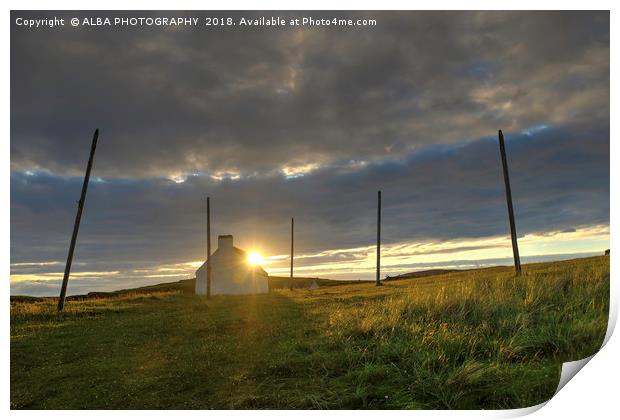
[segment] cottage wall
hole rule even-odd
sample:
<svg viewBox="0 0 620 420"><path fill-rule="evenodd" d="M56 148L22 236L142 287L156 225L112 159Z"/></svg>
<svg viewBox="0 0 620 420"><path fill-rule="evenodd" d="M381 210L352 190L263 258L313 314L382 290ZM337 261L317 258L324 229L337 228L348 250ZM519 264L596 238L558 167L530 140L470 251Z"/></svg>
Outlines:
<svg viewBox="0 0 620 420"><path fill-rule="evenodd" d="M195 289L195 293L199 295L207 295L207 267L206 262L195 272L196 278Z"/></svg>
<svg viewBox="0 0 620 420"><path fill-rule="evenodd" d="M211 275L211 295L223 294L232 295L265 293L269 293L268 277L260 267L249 264L245 253L233 247L233 243L231 235L218 238L218 248L216 252L211 255L210 262L212 264ZM207 262L196 271L196 294L206 294Z"/></svg>

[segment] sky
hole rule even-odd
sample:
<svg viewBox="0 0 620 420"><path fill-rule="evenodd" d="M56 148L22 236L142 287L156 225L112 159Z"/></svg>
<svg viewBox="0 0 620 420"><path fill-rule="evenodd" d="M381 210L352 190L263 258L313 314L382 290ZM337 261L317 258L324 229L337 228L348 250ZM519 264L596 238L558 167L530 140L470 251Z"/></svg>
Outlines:
<svg viewBox="0 0 620 420"><path fill-rule="evenodd" d="M346 279L374 278L377 189L382 191L382 274L389 275L432 268L469 268L511 263L512 254L496 130L505 134L520 250L525 263L600 254L609 246L610 80L609 12L12 12L11 43L11 294L52 295L58 294L93 131L101 129L68 290L69 294L118 289L189 278L206 257L206 197L211 196L213 244L221 234L233 234L236 246L263 254L263 266L271 275L287 275L291 217L295 217L296 275ZM60 27L26 28L15 23L17 17L36 18L57 17L245 17L336 17L376 19L373 27Z"/></svg>

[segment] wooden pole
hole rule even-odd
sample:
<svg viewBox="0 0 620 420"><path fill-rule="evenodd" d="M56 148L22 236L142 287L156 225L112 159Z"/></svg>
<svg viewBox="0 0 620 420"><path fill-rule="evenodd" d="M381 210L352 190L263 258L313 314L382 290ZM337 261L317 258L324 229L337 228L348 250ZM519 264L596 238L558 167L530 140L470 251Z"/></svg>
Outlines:
<svg viewBox="0 0 620 420"><path fill-rule="evenodd" d="M291 291L293 287L294 263L294 218L291 218L291 247L290 268L290 274L289 287Z"/></svg>
<svg viewBox="0 0 620 420"><path fill-rule="evenodd" d="M377 238L376 261L376 286L381 286L380 273L380 254L381 232L381 191L378 191L377 214Z"/></svg>
<svg viewBox="0 0 620 420"><path fill-rule="evenodd" d="M499 140L500 154L502 163L505 188L508 212L511 235L514 262L516 275L521 275L521 267L519 254L517 237L511 191L507 161L503 134L501 130L499 130Z"/></svg>
<svg viewBox="0 0 620 420"><path fill-rule="evenodd" d="M210 262L211 254L211 233L210 210L210 197L207 197L207 298L210 298L211 294L211 260Z"/></svg>
<svg viewBox="0 0 620 420"><path fill-rule="evenodd" d="M84 207L87 190L95 152L99 133L97 128L94 133L88 162L81 192L80 200L78 202L78 207L68 253L61 289L57 310L60 312L64 309L66 294L73 256L80 224L82 212Z"/></svg>

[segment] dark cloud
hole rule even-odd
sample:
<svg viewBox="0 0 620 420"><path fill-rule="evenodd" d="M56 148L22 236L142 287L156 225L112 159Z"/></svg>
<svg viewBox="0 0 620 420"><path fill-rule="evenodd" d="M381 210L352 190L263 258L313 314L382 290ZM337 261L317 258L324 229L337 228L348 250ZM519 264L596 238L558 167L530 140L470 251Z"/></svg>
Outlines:
<svg viewBox="0 0 620 420"><path fill-rule="evenodd" d="M93 263L102 258L117 265L124 262L165 263L200 259L204 246L205 196L212 196L214 234L232 233L243 246L259 246L270 254L287 254L290 216L296 217L299 251L308 252L369 244L373 242L376 190L383 190L383 230L386 243L434 239L473 238L505 234L507 230L505 202L496 138L484 138L464 145L431 147L393 161L384 161L354 170L344 170L340 167L325 168L299 178L289 179L279 176L216 181L205 175L190 177L182 184L164 178L107 180L91 184L80 240L79 256ZM533 135L506 134L519 234L609 223L609 166L600 164L609 160L608 130L580 131L548 128ZM49 260L63 260L81 181L79 177L67 178L41 173L31 175L15 172L12 176L12 256L19 261L46 255Z"/></svg>
<svg viewBox="0 0 620 420"><path fill-rule="evenodd" d="M378 26L367 28L208 29L203 28L61 28L35 31L13 26L11 39L12 165L14 169L42 168L62 175L82 172L83 156L93 126L103 129L98 171L105 176L157 176L191 171L261 173L310 162L327 163L337 160L370 160L404 152L424 144L448 144L484 136L499 127L514 131L541 123L559 125L584 120L589 124L607 123L609 111L609 13L543 12L519 13L371 12L338 14L353 17L374 17ZM281 13L291 18L309 13ZM247 16L245 12L217 14ZM145 14L125 11L124 16ZM60 16L74 16L70 13L53 13Z"/></svg>

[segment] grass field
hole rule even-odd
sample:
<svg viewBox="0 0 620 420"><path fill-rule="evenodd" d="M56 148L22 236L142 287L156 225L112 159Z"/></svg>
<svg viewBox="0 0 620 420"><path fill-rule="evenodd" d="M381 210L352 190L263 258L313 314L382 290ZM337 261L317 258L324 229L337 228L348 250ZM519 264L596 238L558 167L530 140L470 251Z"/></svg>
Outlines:
<svg viewBox="0 0 620 420"><path fill-rule="evenodd" d="M563 262L525 265L523 277L515 278L510 268L493 268L389 282L380 287L365 283L313 289L278 290L266 296L218 296L210 300L177 291L148 291L68 302L64 315L55 315L55 300L11 303L11 408L396 408L419 409L519 408L549 400L558 384L561 362L586 357L598 351L606 331L609 299L609 259L604 256Z"/></svg>

